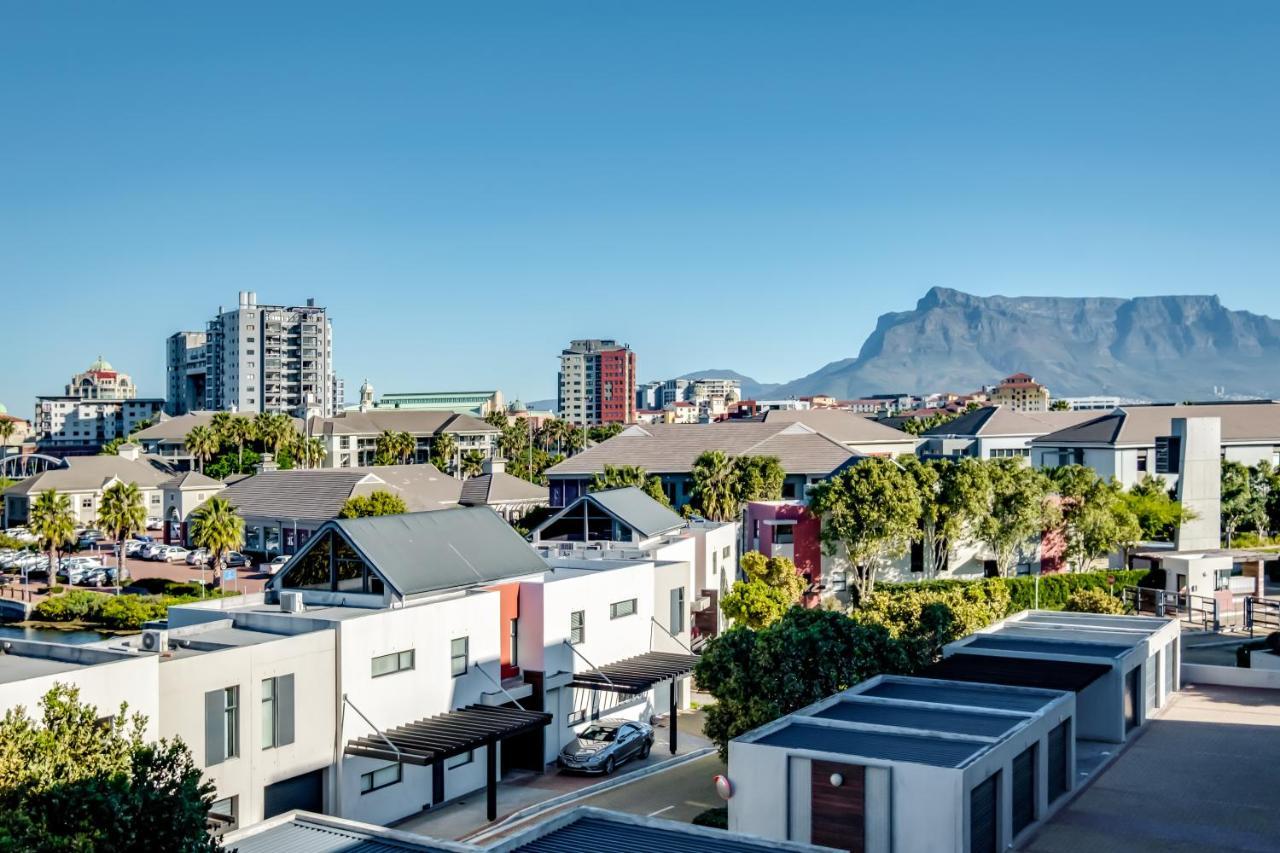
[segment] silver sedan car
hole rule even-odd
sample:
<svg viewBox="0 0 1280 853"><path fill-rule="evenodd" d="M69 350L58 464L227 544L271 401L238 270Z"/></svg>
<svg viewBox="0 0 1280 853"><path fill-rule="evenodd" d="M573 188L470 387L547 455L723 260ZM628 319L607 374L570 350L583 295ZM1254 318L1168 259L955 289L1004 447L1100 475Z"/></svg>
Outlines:
<svg viewBox="0 0 1280 853"><path fill-rule="evenodd" d="M654 728L642 722L608 719L592 723L579 733L576 738L561 750L558 761L559 766L566 770L583 773L611 774L618 766L633 758L646 758L654 743Z"/></svg>

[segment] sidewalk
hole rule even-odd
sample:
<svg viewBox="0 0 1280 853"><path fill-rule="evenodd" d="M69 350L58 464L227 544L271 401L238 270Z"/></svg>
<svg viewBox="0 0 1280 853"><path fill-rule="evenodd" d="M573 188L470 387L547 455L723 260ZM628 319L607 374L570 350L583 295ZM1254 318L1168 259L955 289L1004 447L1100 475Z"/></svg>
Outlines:
<svg viewBox="0 0 1280 853"><path fill-rule="evenodd" d="M497 788L498 822L519 811L560 796L597 785L606 779L620 779L670 760L668 720L664 716L655 726L655 746L646 760L632 760L608 777L561 774L554 765L549 765L543 774L530 771L517 771L507 774ZM483 788L451 802L408 818L395 825L395 829L433 837L459 840L489 825L486 819L486 794ZM702 734L702 714L698 711L682 711L679 715L678 756L706 748L710 743Z"/></svg>

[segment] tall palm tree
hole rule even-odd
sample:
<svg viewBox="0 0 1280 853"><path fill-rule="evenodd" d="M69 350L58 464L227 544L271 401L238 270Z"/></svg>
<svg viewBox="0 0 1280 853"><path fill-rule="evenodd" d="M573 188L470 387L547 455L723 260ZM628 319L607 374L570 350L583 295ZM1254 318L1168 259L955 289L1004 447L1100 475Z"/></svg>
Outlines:
<svg viewBox="0 0 1280 853"><path fill-rule="evenodd" d="M270 448L272 454L278 456L281 447L285 445L288 440L293 429L292 421L288 416L281 413L263 412L255 417L253 425L257 433L258 439L262 442L264 449Z"/></svg>
<svg viewBox="0 0 1280 853"><path fill-rule="evenodd" d="M303 439L300 448L300 457L307 468L317 468L322 465L327 455L327 450L323 440L317 436Z"/></svg>
<svg viewBox="0 0 1280 853"><path fill-rule="evenodd" d="M726 521L735 518L737 507L737 472L732 460L720 450L703 452L695 461L691 471L693 482L691 501L706 519L716 521Z"/></svg>
<svg viewBox="0 0 1280 853"><path fill-rule="evenodd" d="M407 432L401 432L399 435L399 442L400 454L403 464L408 464L412 459L417 449L417 440L414 436Z"/></svg>
<svg viewBox="0 0 1280 853"><path fill-rule="evenodd" d="M462 454L460 462L460 469L463 479L478 476L483 472L484 455L479 450L471 449Z"/></svg>
<svg viewBox="0 0 1280 853"><path fill-rule="evenodd" d="M439 468L447 473L451 472L454 468L454 460L457 450L456 438L450 433L440 433L433 438L432 445L432 461Z"/></svg>
<svg viewBox="0 0 1280 853"><path fill-rule="evenodd" d="M240 469L244 467L244 446L258 437L258 431L250 418L243 418L232 416L221 437L223 441L236 446L236 472L243 473ZM217 414L224 414L222 411Z"/></svg>
<svg viewBox="0 0 1280 853"><path fill-rule="evenodd" d="M124 553L124 541L129 535L143 531L146 525L147 513L139 488L136 484L118 481L104 491L98 513L97 523L100 528L110 533L116 542L117 560L117 568L115 590L119 594L125 572Z"/></svg>
<svg viewBox="0 0 1280 853"><path fill-rule="evenodd" d="M28 519L28 529L36 536L41 549L47 552L49 580L51 586L56 584L56 552L74 541L76 520L73 514L70 497L55 490L49 490L39 494L30 507Z"/></svg>
<svg viewBox="0 0 1280 853"><path fill-rule="evenodd" d="M220 440L212 428L198 425L192 428L188 433L185 440L185 448L196 459L199 471L203 472L205 463L216 453L220 445Z"/></svg>
<svg viewBox="0 0 1280 853"><path fill-rule="evenodd" d="M10 440L16 429L15 421L7 417L0 415L0 459L5 455L5 449L8 445Z"/></svg>
<svg viewBox="0 0 1280 853"><path fill-rule="evenodd" d="M192 513L190 525L191 540L196 547L207 549L210 555L210 562L216 577L220 577L221 561L226 553L244 547L244 522L230 502L223 498L214 495Z"/></svg>
<svg viewBox="0 0 1280 853"><path fill-rule="evenodd" d="M212 430L219 440L225 442L230 443L232 439L232 434L233 424L243 419L229 412L221 411L214 414L210 425Z"/></svg>

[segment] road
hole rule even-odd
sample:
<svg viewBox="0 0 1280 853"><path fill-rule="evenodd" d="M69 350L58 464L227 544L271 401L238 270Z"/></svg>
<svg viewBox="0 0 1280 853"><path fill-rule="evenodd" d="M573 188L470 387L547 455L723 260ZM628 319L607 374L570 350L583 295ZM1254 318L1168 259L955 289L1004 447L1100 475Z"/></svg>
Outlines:
<svg viewBox="0 0 1280 853"><path fill-rule="evenodd" d="M714 776L727 773L726 764L714 753L673 768L577 801L573 805L583 805L672 820L688 822L705 810L723 805L714 788Z"/></svg>

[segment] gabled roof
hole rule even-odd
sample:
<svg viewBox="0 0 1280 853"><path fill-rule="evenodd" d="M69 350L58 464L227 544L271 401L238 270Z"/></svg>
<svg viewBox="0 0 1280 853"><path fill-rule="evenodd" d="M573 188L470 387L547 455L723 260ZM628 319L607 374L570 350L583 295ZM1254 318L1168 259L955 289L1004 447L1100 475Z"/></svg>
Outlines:
<svg viewBox="0 0 1280 853"><path fill-rule="evenodd" d="M62 492L75 492L96 491L103 488L115 479L145 488L155 488L172 476L172 470L149 458L128 459L115 455L99 455L95 456L74 456L65 458L66 467L53 468L26 478L4 491L5 495L29 495L51 490Z"/></svg>
<svg viewBox="0 0 1280 853"><path fill-rule="evenodd" d="M615 489L592 492L582 495L537 527L534 534L575 511L585 502L594 503L608 514L637 532L642 539L649 539L671 531L683 528L686 523L683 518L636 487L623 487Z"/></svg>
<svg viewBox="0 0 1280 853"><path fill-rule="evenodd" d="M1218 417L1221 424L1221 436L1224 441L1246 442L1251 441L1280 442L1280 403L1267 402L1191 405L1123 406L1109 413L1098 415L1082 423L1047 434L1035 440L1035 444L1103 444L1119 446L1153 446L1157 436L1169 436L1172 432L1172 420L1176 418Z"/></svg>
<svg viewBox="0 0 1280 853"><path fill-rule="evenodd" d="M549 502L549 489L504 472L494 472L470 478L462 482L461 495L458 502L465 506L492 505L513 502Z"/></svg>
<svg viewBox="0 0 1280 853"><path fill-rule="evenodd" d="M500 430L484 421L470 415L440 410L372 409L365 412L347 411L338 416L329 418L313 417L308 424L309 433L313 435L377 435L385 431L406 432L415 435L434 435L442 433L487 433L498 434Z"/></svg>
<svg viewBox="0 0 1280 853"><path fill-rule="evenodd" d="M983 437L1020 436L1041 436L1054 431L1078 425L1097 418L1098 411L1070 411L1020 412L1006 406L985 406L964 414L948 422L925 431L922 435L942 437L950 436Z"/></svg>
<svg viewBox="0 0 1280 853"><path fill-rule="evenodd" d="M857 413L836 409L813 409L809 410L770 410L764 414L764 422L778 424L802 423L830 438L845 444L856 444L890 442L915 442L915 437L903 431L877 422Z"/></svg>
<svg viewBox="0 0 1280 853"><path fill-rule="evenodd" d="M268 517L309 522L321 522L337 517L345 501L354 496L366 496L380 490L402 497L411 512L436 510L456 505L461 492L461 483L428 464L327 469L265 471L231 484L219 494L234 506L242 516Z"/></svg>
<svg viewBox="0 0 1280 853"><path fill-rule="evenodd" d="M731 457L750 455L770 455L778 458L784 471L790 474L826 475L858 455L841 443L801 423L730 420L706 424L651 424L630 426L618 435L572 456L547 470L548 477L592 475L603 471L605 465L637 465L650 474L678 474L690 472L696 459L704 451L719 450Z"/></svg>
<svg viewBox="0 0 1280 853"><path fill-rule="evenodd" d="M438 511L353 519L334 519L319 530L313 540L319 540L323 531L331 528L340 531L390 585L403 596L485 584L501 580L545 572L548 567L516 531L489 507L459 507Z"/></svg>
<svg viewBox="0 0 1280 853"><path fill-rule="evenodd" d="M189 490L196 489L211 489L222 488L225 484L220 481L195 471L186 471L178 474L166 480L160 484L160 488L167 489Z"/></svg>
<svg viewBox="0 0 1280 853"><path fill-rule="evenodd" d="M196 426L210 427L217 412L209 411L197 411L174 417L164 417L156 424L134 434L131 438L135 441L183 442L190 431ZM247 412L233 412L228 414L238 418L253 419L257 413ZM302 421L296 418L291 418L294 428L301 429Z"/></svg>

